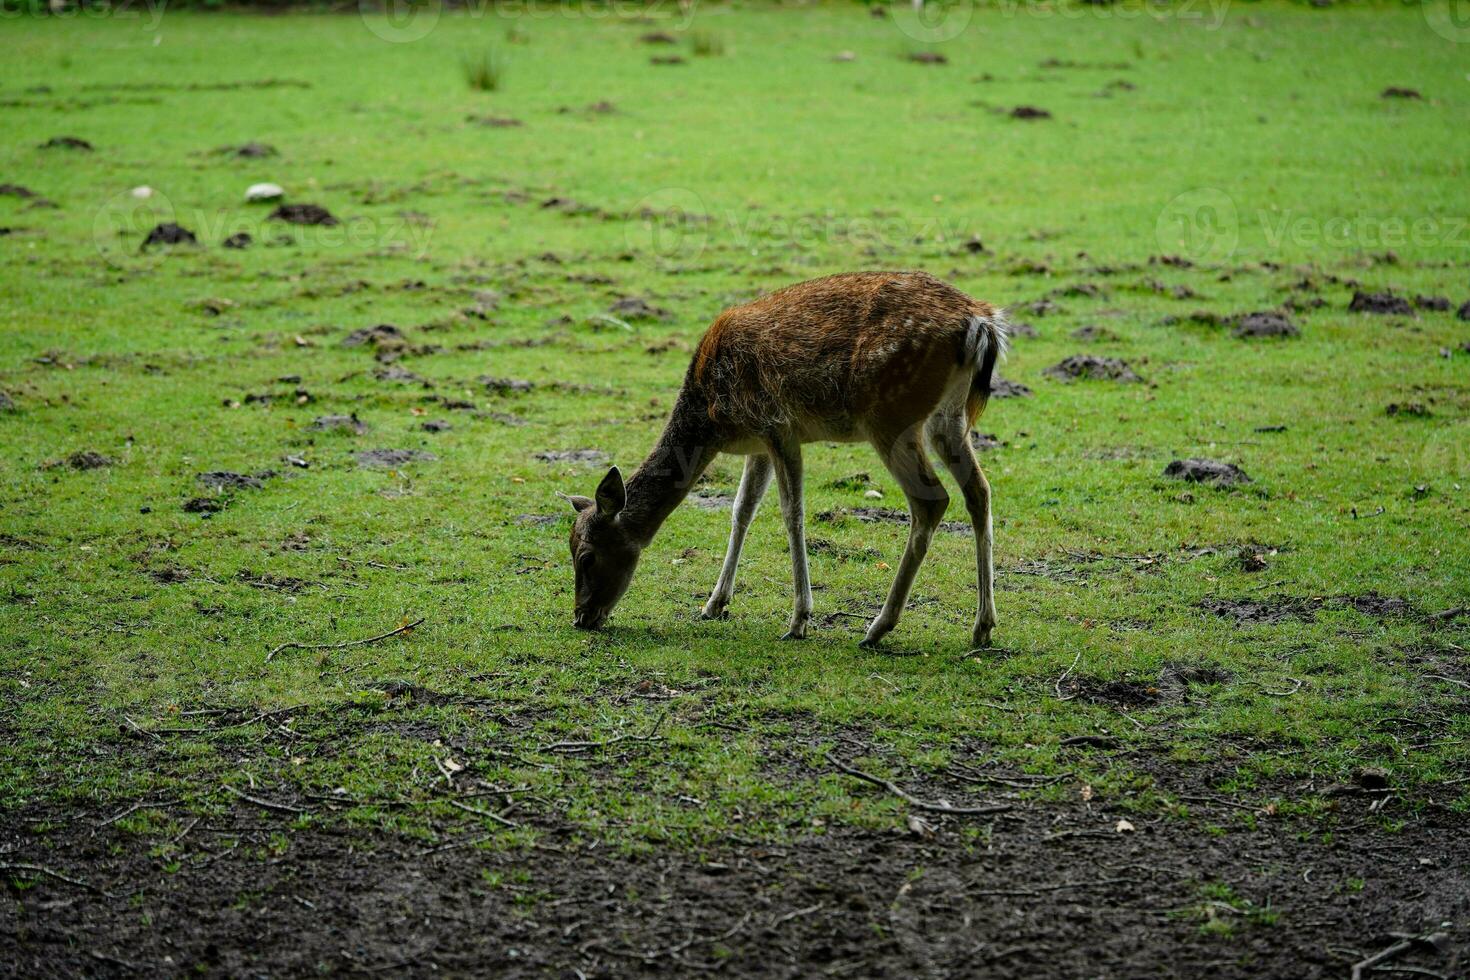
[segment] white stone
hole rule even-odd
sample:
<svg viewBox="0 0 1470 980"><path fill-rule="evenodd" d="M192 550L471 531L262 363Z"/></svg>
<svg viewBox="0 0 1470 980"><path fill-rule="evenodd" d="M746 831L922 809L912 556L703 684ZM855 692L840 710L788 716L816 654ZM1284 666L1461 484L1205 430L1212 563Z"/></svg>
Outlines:
<svg viewBox="0 0 1470 980"><path fill-rule="evenodd" d="M151 187L144 185L140 185L132 189L130 193L133 198L141 200L151 198L155 192Z"/></svg>
<svg viewBox="0 0 1470 980"><path fill-rule="evenodd" d="M247 188L244 199L248 202L264 202L277 200L284 196L284 190L280 185L272 183L257 183Z"/></svg>

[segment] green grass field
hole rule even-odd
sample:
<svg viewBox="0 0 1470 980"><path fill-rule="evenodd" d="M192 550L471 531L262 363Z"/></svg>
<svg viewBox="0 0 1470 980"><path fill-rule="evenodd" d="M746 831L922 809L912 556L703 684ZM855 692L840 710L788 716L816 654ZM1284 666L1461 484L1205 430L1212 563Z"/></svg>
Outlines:
<svg viewBox="0 0 1470 980"><path fill-rule="evenodd" d="M1470 568L1470 326L1454 314L1470 297L1470 90L1464 48L1433 32L1420 10L1237 5L1189 10L981 8L951 40L918 40L905 11L875 19L863 8L657 10L652 18L574 11L446 13L425 38L389 44L384 20L354 16L89 16L3 22L0 177L45 199L0 195L0 445L0 824L33 827L151 802L115 824L166 864L190 854L177 832L252 795L295 810L280 839L327 824L435 842L478 830L476 847L500 853L547 843L543 818L622 852L794 839L823 828L904 828L905 801L837 772L827 755L916 787L965 760L1013 774L1031 804L1078 806L1079 792L1136 821L1195 821L1185 783L1237 802L1210 825L1223 831L1275 817L1331 826L1337 803L1298 787L1385 778L1397 801L1372 818L1395 830L1429 807L1470 808L1467 707ZM867 446L808 446L808 517L817 610L810 640L778 643L790 607L789 560L773 497L753 529L729 622L696 619L720 563L740 460L726 457L662 531L607 631L591 636L571 628L570 512L553 492L590 493L610 462L631 471L653 442L702 329L725 306L818 274L868 268L923 268L1030 323L1001 372L1033 395L993 400L977 427L1001 442L980 457L995 489L999 649L969 652L974 543L964 531L938 534L904 619L879 652L856 647L901 555L906 527L847 512L904 504ZM243 199L259 180L331 210L337 226L292 226ZM1144 382L1057 381L1042 372L1077 352L1125 359ZM1166 463L1187 456L1236 462L1254 482L1226 490L1163 478ZM1285 309L1300 337L1244 340L1208 317ZM1450 300L1384 316L1347 309L1356 290ZM491 52L502 72L494 92L466 85L465 63ZM172 220L199 244L139 249L150 228ZM516 787L499 820L454 793ZM415 449L434 458L365 468L358 452ZM213 490L199 473L270 474L256 485ZM272 649L366 639L421 619L412 632L342 649ZM403 336L348 346L348 334L383 323ZM313 429L329 415L354 415L366 431ZM261 159L219 151L253 140L279 151ZM86 139L95 149L40 148L58 135ZM80 451L102 453L109 465L76 469ZM596 449L592 463L536 456Z"/></svg>

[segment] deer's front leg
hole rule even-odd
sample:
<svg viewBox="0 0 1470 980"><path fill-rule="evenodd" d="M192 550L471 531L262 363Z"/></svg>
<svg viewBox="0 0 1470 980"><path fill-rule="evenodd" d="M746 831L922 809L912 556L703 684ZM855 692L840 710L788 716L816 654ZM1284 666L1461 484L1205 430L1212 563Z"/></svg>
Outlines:
<svg viewBox="0 0 1470 980"><path fill-rule="evenodd" d="M742 478L732 509L732 526L729 544L718 580L702 612L702 619L724 619L729 602L733 596L740 557L749 527L772 477L773 467L769 456L752 454L746 457Z"/></svg>
<svg viewBox="0 0 1470 980"><path fill-rule="evenodd" d="M775 473L783 516L787 530L793 568L794 608L789 628L783 639L805 639L807 626L812 610L812 599L804 532L803 482L801 448L798 441L790 437L772 438L769 454Z"/></svg>

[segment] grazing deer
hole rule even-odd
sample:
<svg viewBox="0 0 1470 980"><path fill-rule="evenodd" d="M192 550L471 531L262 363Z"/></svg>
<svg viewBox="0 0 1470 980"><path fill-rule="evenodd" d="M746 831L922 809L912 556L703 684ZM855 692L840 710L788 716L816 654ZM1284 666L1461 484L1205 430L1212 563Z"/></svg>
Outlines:
<svg viewBox="0 0 1470 980"><path fill-rule="evenodd" d="M744 471L734 503L730 541L721 572L701 615L706 619L726 617L747 530L773 474L777 481L793 565L795 604L786 639L804 638L813 607L804 534L802 444L814 441L870 441L905 494L911 514L908 542L886 602L866 631L863 646L874 646L895 626L949 499L928 459L926 439L960 486L975 530L979 597L972 644L988 647L995 622L990 489L970 443L969 431L987 401L995 363L1007 344L1004 313L923 272L875 272L838 275L796 284L720 314L698 345L666 427L650 455L626 483L616 466L602 480L593 497L565 496L578 513L569 538L575 571L575 626L599 629L628 587L640 555L718 453L745 455Z"/></svg>

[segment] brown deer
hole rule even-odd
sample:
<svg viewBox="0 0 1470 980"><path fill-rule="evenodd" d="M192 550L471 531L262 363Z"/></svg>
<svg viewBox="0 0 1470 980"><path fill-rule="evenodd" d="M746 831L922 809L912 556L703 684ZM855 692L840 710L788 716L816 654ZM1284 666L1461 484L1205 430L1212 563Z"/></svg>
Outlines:
<svg viewBox="0 0 1470 980"><path fill-rule="evenodd" d="M792 556L795 604L786 639L804 638L812 609L803 516L802 444L814 441L870 441L906 496L912 518L907 545L886 602L866 631L863 646L874 646L895 626L949 499L928 459L926 439L961 488L975 532L979 597L972 644L988 647L995 622L990 488L972 449L968 432L987 402L994 368L1007 343L1004 313L923 272L873 272L836 275L794 285L721 313L700 341L665 429L649 456L626 483L614 466L591 497L566 496L577 512L570 538L575 574L575 626L600 629L628 587L640 555L712 460L721 452L745 456L744 471L733 507L732 532L721 572L701 615L706 619L726 617L747 530L774 473Z"/></svg>

